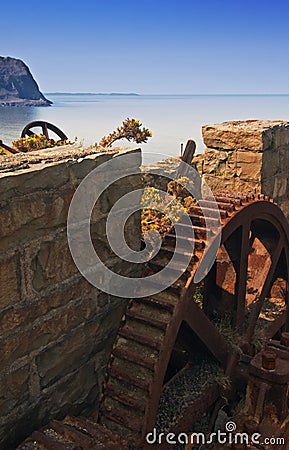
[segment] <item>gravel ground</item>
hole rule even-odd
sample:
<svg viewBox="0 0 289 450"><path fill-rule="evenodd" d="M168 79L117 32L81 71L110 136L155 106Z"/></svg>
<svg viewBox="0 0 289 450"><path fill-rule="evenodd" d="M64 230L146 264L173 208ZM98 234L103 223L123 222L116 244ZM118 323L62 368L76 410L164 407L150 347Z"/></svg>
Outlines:
<svg viewBox="0 0 289 450"><path fill-rule="evenodd" d="M168 384L164 386L160 399L156 427L158 433L163 432L168 433L174 423L176 423L178 418L182 412L187 406L190 401L195 400L204 390L208 384L214 383L219 373L219 365L210 357L203 354L197 354L190 362L187 367L178 373ZM208 418L204 417L195 424L198 429L194 427L194 431L208 431ZM174 447L174 450L183 450L185 446L181 444Z"/></svg>

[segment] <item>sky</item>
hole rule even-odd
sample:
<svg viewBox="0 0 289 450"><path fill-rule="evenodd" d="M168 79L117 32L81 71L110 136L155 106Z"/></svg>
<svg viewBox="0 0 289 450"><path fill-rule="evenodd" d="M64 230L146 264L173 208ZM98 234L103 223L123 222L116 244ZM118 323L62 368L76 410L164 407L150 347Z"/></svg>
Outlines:
<svg viewBox="0 0 289 450"><path fill-rule="evenodd" d="M20 58L28 65L43 92L135 92L141 94L276 94L289 93L289 0L206 0L99 0L51 0L47 2L15 0L1 2L1 22L0 55Z"/></svg>

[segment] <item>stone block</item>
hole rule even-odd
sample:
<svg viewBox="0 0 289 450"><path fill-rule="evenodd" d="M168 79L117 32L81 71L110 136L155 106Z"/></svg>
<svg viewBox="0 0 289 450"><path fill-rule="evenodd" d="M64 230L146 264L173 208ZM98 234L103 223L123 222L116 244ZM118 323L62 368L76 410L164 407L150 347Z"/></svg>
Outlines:
<svg viewBox="0 0 289 450"><path fill-rule="evenodd" d="M255 120L248 120L246 121L236 121L219 123L219 124L206 125L202 127L203 141L208 147L226 150L241 149L256 151L264 151L271 148L274 149L283 143L289 141L289 122L285 121Z"/></svg>
<svg viewBox="0 0 289 450"><path fill-rule="evenodd" d="M289 171L289 144L287 145L283 145L278 148L279 160L279 164L280 170L285 171L285 170Z"/></svg>
<svg viewBox="0 0 289 450"><path fill-rule="evenodd" d="M1 199L5 197L13 197L17 194L24 194L39 189L55 189L67 183L71 178L70 165L84 159L85 157L102 158L103 153L98 152L96 148L87 148L77 145L67 145L60 148L59 147L24 153L20 153L11 157L2 157L0 163L0 187ZM119 149L115 149L116 153Z"/></svg>
<svg viewBox="0 0 289 450"><path fill-rule="evenodd" d="M194 156L193 161L193 162L195 165L196 169L201 176L203 173L203 168L204 160L205 156L203 152L202 154L198 154Z"/></svg>
<svg viewBox="0 0 289 450"><path fill-rule="evenodd" d="M269 196L269 197L273 198L274 189L275 183L275 176L273 176L263 179L262 180L261 189L262 187L262 193Z"/></svg>
<svg viewBox="0 0 289 450"><path fill-rule="evenodd" d="M60 342L51 347L44 350L36 359L42 389L43 388L49 386L67 374L74 371L83 364L93 358L95 354L101 350L106 343L108 337L113 335L119 324L119 318L120 308L118 308L115 313L107 313L105 317L100 317L92 322L88 323L69 334Z"/></svg>
<svg viewBox="0 0 289 450"><path fill-rule="evenodd" d="M262 153L253 152L245 151L239 151L239 149L236 153L237 172L237 176L244 180L247 179L252 181L253 179L260 183L261 177L262 157Z"/></svg>
<svg viewBox="0 0 289 450"><path fill-rule="evenodd" d="M67 336L59 343L45 350L37 356L36 361L40 378L40 382L41 388L47 387L66 375L74 371L79 367L90 359L97 351L98 342L96 343L95 335L99 329L100 323L99 321L95 323L88 324Z"/></svg>
<svg viewBox="0 0 289 450"><path fill-rule="evenodd" d="M0 310L10 305L17 303L20 299L20 279L19 262L19 258L18 254L8 257L2 257L0 260Z"/></svg>
<svg viewBox="0 0 289 450"><path fill-rule="evenodd" d="M203 173L209 174L213 174L218 171L218 168L221 160L224 164L226 164L227 156L228 156L226 152L220 152L217 150L209 149L205 149L205 155L202 166L203 170Z"/></svg>
<svg viewBox="0 0 289 450"><path fill-rule="evenodd" d="M14 172L1 173L1 164L0 167L0 201L4 201L19 195L24 194L32 193L38 190L55 189L66 184L69 180L69 174L66 162L59 163L54 163L49 165L44 163L40 163L30 167L29 164L26 164L26 170L17 171L14 167Z"/></svg>
<svg viewBox="0 0 289 450"><path fill-rule="evenodd" d="M0 417L0 445L1 450L8 450L14 449L27 437L36 429L39 428L46 423L42 413L40 404L30 400L17 407L7 415Z"/></svg>
<svg viewBox="0 0 289 450"><path fill-rule="evenodd" d="M73 202L74 208L69 211L69 217L70 223L81 223L85 220L90 220L91 223L96 223L105 218L109 208L102 210L102 201L103 195L100 195L98 199L92 184L85 187L85 188L78 192L76 197L73 198Z"/></svg>
<svg viewBox="0 0 289 450"><path fill-rule="evenodd" d="M65 281L77 273L79 272L75 265L71 255L66 237L62 236L57 236L54 240L44 241L40 244L40 248L31 263L31 268L33 273L32 278L32 282L33 288L37 291L41 291L41 290Z"/></svg>
<svg viewBox="0 0 289 450"><path fill-rule="evenodd" d="M14 361L34 352L39 352L43 348L66 335L68 335L75 329L80 326L85 327L85 324L94 319L98 311L97 306L97 302L93 296L75 301L74 301L62 308L59 308L51 313L35 321L27 327L23 327L19 330L10 336L4 337L0 340L0 353L1 363L3 368L8 366ZM60 362L63 360L59 357ZM99 323L95 330L99 327Z"/></svg>
<svg viewBox="0 0 289 450"><path fill-rule="evenodd" d="M205 151L204 158L202 162L202 170L201 168L203 174L209 174L219 176L230 177L235 176L236 168L235 153L232 151L226 152L228 151L221 151L207 148Z"/></svg>
<svg viewBox="0 0 289 450"><path fill-rule="evenodd" d="M141 174L143 185L146 186L150 186L161 190L166 191L168 183L174 178L178 170L180 163L180 157L173 157L163 160L159 161L158 163L152 164L148 166L141 166L142 176Z"/></svg>
<svg viewBox="0 0 289 450"><path fill-rule="evenodd" d="M89 296L71 301L68 305L59 308L43 317L41 321L37 320L35 324L28 332L30 339L34 342L33 347L37 349L55 341L61 337L68 334L77 327L83 325L87 322L95 319L98 311L97 308L97 302L93 296Z"/></svg>
<svg viewBox="0 0 289 450"><path fill-rule="evenodd" d="M1 416L5 416L11 412L15 408L23 403L28 400L29 396L29 365L26 365L10 373L0 373L0 406Z"/></svg>
<svg viewBox="0 0 289 450"><path fill-rule="evenodd" d="M138 211L133 214L129 216L125 224L124 231L125 239L127 244L132 250L136 251L140 251L141 245L141 237L142 239L141 231L141 213L142 212Z"/></svg>
<svg viewBox="0 0 289 450"><path fill-rule="evenodd" d="M204 175L203 178L213 192L214 193L222 192L223 191L242 192L246 193L251 192L261 193L261 184L256 182L247 180L243 180L237 177L228 178L224 176Z"/></svg>
<svg viewBox="0 0 289 450"><path fill-rule="evenodd" d="M207 174L203 174L203 179L208 185L213 192L218 192L226 190L230 191L234 190L235 183L235 179L233 178L226 178L223 176L218 176Z"/></svg>
<svg viewBox="0 0 289 450"><path fill-rule="evenodd" d="M282 175L279 175L275 176L274 182L273 199L280 198L278 197L283 197L287 192L288 179L288 175L286 173L286 176Z"/></svg>
<svg viewBox="0 0 289 450"><path fill-rule="evenodd" d="M284 196L274 199L274 200L281 209L282 210L284 214L288 221L289 219L289 199L288 194Z"/></svg>
<svg viewBox="0 0 289 450"><path fill-rule="evenodd" d="M288 148L289 144L289 124L288 122L283 125L282 125L279 127L274 127L274 134L273 138L274 144L274 148L278 149L280 147L284 146Z"/></svg>
<svg viewBox="0 0 289 450"><path fill-rule="evenodd" d="M79 363L76 370L68 374L49 387L44 389L42 395L42 407L45 412L46 420L52 419L56 417L63 417L68 414L74 416L88 412L91 413L96 407L100 395L98 383L98 378L95 369L94 359L84 364Z"/></svg>
<svg viewBox="0 0 289 450"><path fill-rule="evenodd" d="M128 153L136 154L135 158L130 159L136 167L141 158L140 149L122 149L114 148L112 152L102 152L93 147L87 148L77 145L68 145L63 147L18 154L11 157L2 157L0 163L0 202L16 196L14 195L24 194L35 192L35 190L56 189L68 183L77 185L92 169L100 165L113 157L123 153Z"/></svg>
<svg viewBox="0 0 289 450"><path fill-rule="evenodd" d="M87 363L78 367L78 369L72 373L65 376L50 387L42 391L41 396L36 401L24 402L21 408L16 408L7 416L1 416L0 421L0 440L1 450L13 449L34 431L45 425L50 419L61 418L68 414L76 416L80 414L87 415L97 408L100 393L98 385L99 383L98 374L95 370L95 361L92 360Z"/></svg>
<svg viewBox="0 0 289 450"><path fill-rule="evenodd" d="M77 301L90 299L93 305L95 304L99 312L105 307L104 299L100 299L98 290L88 283L88 282L80 276L77 280L67 286L62 286L57 290L43 296L32 299L28 302L23 302L4 310L0 316L0 335L3 337L14 333L16 329L22 330L27 324L31 324L38 319L45 321L45 316L50 312L58 308L63 307Z"/></svg>
<svg viewBox="0 0 289 450"><path fill-rule="evenodd" d="M29 223L34 220L36 220L45 215L45 204L44 199L37 195L32 198L25 198L21 197L14 201L6 202L6 205L1 205L0 229L0 233L2 237L12 234L23 226Z"/></svg>
<svg viewBox="0 0 289 450"><path fill-rule="evenodd" d="M21 332L19 333L7 338L0 338L0 355L2 368L3 370L10 366L14 362L19 358L23 357L24 355L29 353L30 350L33 350L34 344L35 343L29 342L29 333Z"/></svg>
<svg viewBox="0 0 289 450"><path fill-rule="evenodd" d="M262 161L261 176L262 180L276 175L281 169L282 171L282 164L280 167L280 155L279 150L268 150L262 154Z"/></svg>
<svg viewBox="0 0 289 450"><path fill-rule="evenodd" d="M75 160L70 162L68 165L71 175L71 177L77 179L75 180L81 181L92 171L96 168L100 166L104 163L112 159L113 153L103 153L101 152L96 154L86 156L83 158L79 158Z"/></svg>
<svg viewBox="0 0 289 450"><path fill-rule="evenodd" d="M15 247L15 241L20 246L24 245L31 240L43 237L45 232L49 232L49 230L61 227L65 227L67 222L67 213L74 190L69 188L65 188L54 192L45 193L39 192L33 195L23 196L13 199L9 202L3 202L0 206L2 212L0 219L1 248L5 251L9 251Z"/></svg>
<svg viewBox="0 0 289 450"><path fill-rule="evenodd" d="M133 176L132 175L125 178L117 180L108 187L104 193L105 203L102 203L102 212L109 212L110 208L119 200L127 194L134 191L138 189L142 189L142 184L141 175L137 175ZM141 194L139 194L138 198L140 205L141 198Z"/></svg>
<svg viewBox="0 0 289 450"><path fill-rule="evenodd" d="M139 148L130 149L128 148L124 148L123 150L119 150L118 152L113 155L113 160L117 160L116 169L113 170L119 170L124 171L128 169L136 169L136 171L139 171L139 167L141 166L142 162L142 156L141 149Z"/></svg>
<svg viewBox="0 0 289 450"><path fill-rule="evenodd" d="M241 192L245 194L248 193L261 193L261 184L260 182L251 180L243 179L236 177L234 181L234 188L235 192Z"/></svg>

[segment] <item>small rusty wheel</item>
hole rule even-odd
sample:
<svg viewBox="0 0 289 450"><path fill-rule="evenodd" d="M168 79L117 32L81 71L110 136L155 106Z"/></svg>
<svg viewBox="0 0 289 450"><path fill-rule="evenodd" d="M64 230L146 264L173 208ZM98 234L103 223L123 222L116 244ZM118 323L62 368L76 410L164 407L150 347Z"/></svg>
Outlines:
<svg viewBox="0 0 289 450"><path fill-rule="evenodd" d="M28 137L33 135L37 133L32 129L38 127L42 128L42 133L48 140L49 138L49 134L48 130L50 130L58 136L60 140L64 141L68 139L64 132L54 125L48 122L44 121L34 121L27 124L22 131L21 136L21 138Z"/></svg>

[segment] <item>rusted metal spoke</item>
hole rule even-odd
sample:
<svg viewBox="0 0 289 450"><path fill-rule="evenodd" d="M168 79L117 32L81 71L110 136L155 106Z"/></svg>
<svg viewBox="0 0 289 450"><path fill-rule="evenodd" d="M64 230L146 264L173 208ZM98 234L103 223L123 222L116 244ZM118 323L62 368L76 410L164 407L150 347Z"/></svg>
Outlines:
<svg viewBox="0 0 289 450"><path fill-rule="evenodd" d="M209 319L197 305L196 305L193 300L187 309L184 319L188 324L193 331L200 339L206 346L223 367L226 367L230 350L225 340L213 323Z"/></svg>
<svg viewBox="0 0 289 450"><path fill-rule="evenodd" d="M180 159L188 165L187 167L185 164L181 164L181 165L177 170L176 175L176 179L177 179L183 176L186 176L189 170L189 166L192 162L193 157L196 149L196 143L192 140L188 140L183 154Z"/></svg>
<svg viewBox="0 0 289 450"><path fill-rule="evenodd" d="M240 253L239 272L237 275L236 288L236 294L235 298L237 303L236 324L236 327L239 332L243 329L244 325L245 316L246 298L247 276L248 268L248 259L250 244L250 240L249 236L250 230L250 220L242 226L242 232Z"/></svg>
<svg viewBox="0 0 289 450"><path fill-rule="evenodd" d="M43 122L42 127L42 131L44 136L48 139L49 139L48 129L47 124L46 122Z"/></svg>
<svg viewBox="0 0 289 450"><path fill-rule="evenodd" d="M4 152L9 156L11 154L16 154L21 152L17 149L11 147L5 144L4 144L2 140L0 140L0 148L4 149Z"/></svg>
<svg viewBox="0 0 289 450"><path fill-rule="evenodd" d="M274 252L272 256L271 263L267 274L264 279L264 283L259 295L257 296L252 308L252 311L250 315L249 322L246 334L246 339L249 343L254 333L255 328L266 296L268 296L272 282L276 269L281 253L284 247L284 241L281 236Z"/></svg>
<svg viewBox="0 0 289 450"><path fill-rule="evenodd" d="M285 323L285 327L288 332L289 328L289 281L287 281L286 290L286 312Z"/></svg>

